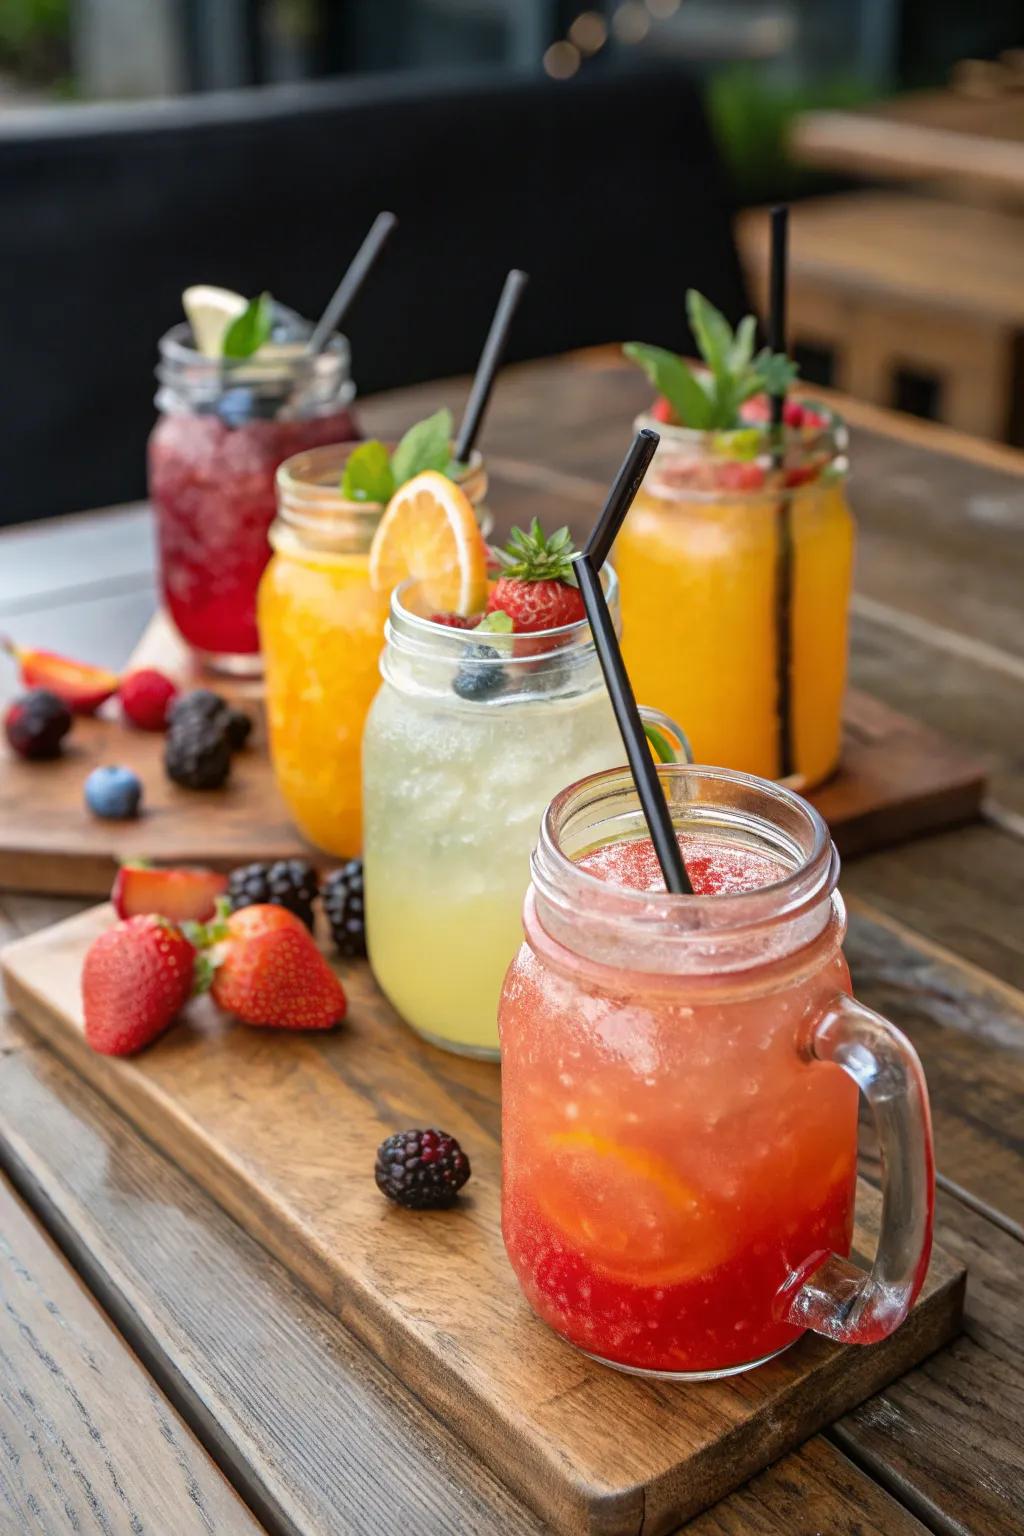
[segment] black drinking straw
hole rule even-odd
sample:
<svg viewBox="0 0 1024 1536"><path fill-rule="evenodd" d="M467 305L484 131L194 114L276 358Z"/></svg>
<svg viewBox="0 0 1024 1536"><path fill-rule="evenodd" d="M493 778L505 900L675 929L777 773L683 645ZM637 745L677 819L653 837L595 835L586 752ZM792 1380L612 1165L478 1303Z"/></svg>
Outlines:
<svg viewBox="0 0 1024 1536"><path fill-rule="evenodd" d="M311 334L305 349L307 355L317 355L323 351L331 336L343 319L376 261L386 241L398 222L395 213L385 211L379 213Z"/></svg>
<svg viewBox="0 0 1024 1536"><path fill-rule="evenodd" d="M659 441L659 435L646 429L638 433L584 550L573 557L573 565L607 688L650 836L660 865L667 891L677 894L693 894L693 888L686 869L670 813L650 751L603 590L594 551L610 548L614 532L608 537L608 529L617 530L631 505L643 474L634 472L642 460L645 468Z"/></svg>
<svg viewBox="0 0 1024 1536"><path fill-rule="evenodd" d="M462 422L455 442L454 459L461 464L467 462L474 446L487 406L496 374L504 353L509 330L523 290L528 280L528 274L513 268L507 275L502 291L478 365Z"/></svg>
<svg viewBox="0 0 1024 1536"><path fill-rule="evenodd" d="M776 593L775 616L778 738L778 755L780 778L787 778L794 772L791 671L792 665L792 599L794 556L791 497L784 493L778 507L778 537L776 563ZM788 207L781 205L771 209L771 220L769 341L772 352L786 352L786 313L788 262ZM781 468L784 459L783 424L785 398L784 394L773 394L770 401L772 433L772 460L776 469Z"/></svg>
<svg viewBox="0 0 1024 1536"><path fill-rule="evenodd" d="M623 521L637 492L660 441L659 433L645 427L636 434L610 490L604 506L587 540L583 553L587 555L596 570L600 570L606 560Z"/></svg>

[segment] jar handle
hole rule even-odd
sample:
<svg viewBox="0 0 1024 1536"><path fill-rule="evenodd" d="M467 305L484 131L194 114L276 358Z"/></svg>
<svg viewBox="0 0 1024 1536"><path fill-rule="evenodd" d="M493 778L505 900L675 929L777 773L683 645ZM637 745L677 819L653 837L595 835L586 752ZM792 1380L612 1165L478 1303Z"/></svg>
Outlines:
<svg viewBox="0 0 1024 1536"><path fill-rule="evenodd" d="M659 762L670 763L691 763L693 759L692 749L684 731L664 712L648 706L640 705L639 711L647 738Z"/></svg>
<svg viewBox="0 0 1024 1536"><path fill-rule="evenodd" d="M924 1281L931 1249L934 1206L934 1166L929 1103L923 1069L914 1047L891 1023L843 993L833 998L814 1027L811 1046L815 1059L837 1063L857 1084L872 1110L882 1161L882 1213L875 1257L870 1272L836 1254L814 1255L793 1275L780 1296L788 1322L843 1343L871 1344L889 1335L903 1322Z"/></svg>

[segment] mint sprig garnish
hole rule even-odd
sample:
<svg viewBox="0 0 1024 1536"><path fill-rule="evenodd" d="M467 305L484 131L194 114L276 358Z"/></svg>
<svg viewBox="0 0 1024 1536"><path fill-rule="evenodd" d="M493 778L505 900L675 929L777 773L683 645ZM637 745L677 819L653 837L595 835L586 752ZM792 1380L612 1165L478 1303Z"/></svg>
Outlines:
<svg viewBox="0 0 1024 1536"><path fill-rule="evenodd" d="M250 357L270 339L273 323L273 304L269 292L264 292L249 302L246 308L228 327L223 337L222 354L225 359L238 360Z"/></svg>
<svg viewBox="0 0 1024 1536"><path fill-rule="evenodd" d="M786 355L763 348L755 356L756 322L752 314L744 317L734 331L724 316L696 290L690 289L686 295L688 321L708 372L696 373L682 357L658 347L632 342L623 347L624 354L641 367L687 428L706 431L727 431L740 425L740 406L755 394L784 395L797 376L798 368Z"/></svg>
<svg viewBox="0 0 1024 1536"><path fill-rule="evenodd" d="M460 467L452 458L450 446L454 420L449 409L442 408L431 416L415 424L404 435L390 455L384 442L369 440L353 450L346 461L340 489L346 499L361 502L386 503L403 484L425 470L434 470L454 479Z"/></svg>

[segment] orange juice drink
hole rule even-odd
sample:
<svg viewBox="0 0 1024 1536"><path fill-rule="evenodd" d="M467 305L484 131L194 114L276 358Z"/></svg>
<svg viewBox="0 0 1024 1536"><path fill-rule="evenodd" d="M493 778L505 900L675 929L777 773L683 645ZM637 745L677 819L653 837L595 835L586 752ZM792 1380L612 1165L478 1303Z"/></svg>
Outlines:
<svg viewBox="0 0 1024 1536"><path fill-rule="evenodd" d="M617 543L615 559L622 585L623 654L638 693L659 699L689 732L697 761L716 763L806 787L822 781L837 765L846 670L848 608L852 574L853 525L846 498L845 432L836 420L816 411L807 413L808 425L786 426L785 462L776 469L757 425L729 433L698 432L642 417L637 424L657 427L663 438Z"/></svg>
<svg viewBox="0 0 1024 1536"><path fill-rule="evenodd" d="M361 749L364 723L379 682L378 664L390 593L375 589L370 579L369 549L385 507L378 501L348 499L338 487L353 444L320 447L291 457L278 469L278 519L271 531L272 558L259 587L258 614L266 677L266 701L270 750L278 787L298 830L315 846L336 857L357 857L362 847ZM486 488L486 475L478 455L460 480L471 501L478 506Z"/></svg>

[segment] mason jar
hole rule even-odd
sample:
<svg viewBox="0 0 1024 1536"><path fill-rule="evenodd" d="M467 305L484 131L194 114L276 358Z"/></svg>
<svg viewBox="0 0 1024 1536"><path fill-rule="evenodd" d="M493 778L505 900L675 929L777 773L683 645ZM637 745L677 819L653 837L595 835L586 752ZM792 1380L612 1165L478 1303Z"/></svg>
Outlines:
<svg viewBox="0 0 1024 1536"><path fill-rule="evenodd" d="M519 944L521 907L540 816L553 791L568 778L623 762L624 750L609 702L587 620L531 636L481 634L436 625L417 611L415 587L407 583L393 594L381 664L383 683L369 714L364 740L364 861L368 951L378 984L402 1017L421 1035L448 1050L491 1059L498 1055L497 1010L502 978ZM648 709L646 719L663 756L678 756L684 749L681 732L666 718ZM615 572L606 566L607 599L614 615L619 609Z"/></svg>
<svg viewBox="0 0 1024 1536"><path fill-rule="evenodd" d="M615 559L622 584L624 656L637 692L656 698L687 728L697 760L784 780L801 789L820 783L837 767L840 751L854 531L846 496L846 427L832 414L816 408L807 412L811 426L784 429L784 464L773 468L765 430L753 427L730 433L697 432L640 416L635 426L657 429L662 439L615 546ZM750 459L735 458L738 448L753 453Z"/></svg>
<svg viewBox="0 0 1024 1536"><path fill-rule="evenodd" d="M361 742L366 715L380 682L378 660L383 643L389 594L375 592L369 581L369 548L385 507L381 504L346 500L339 489L351 444L332 444L306 450L284 461L277 473L278 518L269 532L273 555L260 584L257 615L265 669L265 693L270 752L277 786L301 835L323 851L344 858L357 856L362 850ZM488 476L481 456L475 452L459 483L487 526L490 518L483 505Z"/></svg>
<svg viewBox="0 0 1024 1536"><path fill-rule="evenodd" d="M635 786L625 769L591 775L557 794L544 816L523 917L525 940L505 979L500 1015L503 1117L503 1235L513 1268L529 1303L550 1328L602 1362L642 1374L702 1379L750 1369L792 1344L806 1328L846 1343L873 1344L901 1324L922 1284L931 1248L934 1175L927 1091L917 1055L896 1028L854 1000L842 948L846 914L837 890L839 859L818 812L781 785L722 769L682 765L659 769L695 895L668 894L646 832ZM850 1260L856 1178L858 1087L872 1110L882 1153L883 1215L871 1273Z"/></svg>
<svg viewBox="0 0 1024 1536"><path fill-rule="evenodd" d="M275 514L274 475L281 461L303 448L359 438L351 404L354 397L348 340L335 334L321 355L307 357L302 347L312 327L278 305L274 313L287 319L289 340L251 358L234 361L208 357L195 350L188 324L176 325L160 339L156 403L159 414L148 447L149 492L155 510L163 600L177 630L206 666L237 675L259 675L260 664L256 614L256 589L270 555L268 533Z"/></svg>

